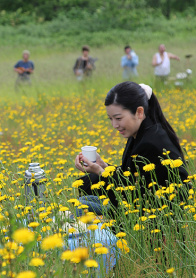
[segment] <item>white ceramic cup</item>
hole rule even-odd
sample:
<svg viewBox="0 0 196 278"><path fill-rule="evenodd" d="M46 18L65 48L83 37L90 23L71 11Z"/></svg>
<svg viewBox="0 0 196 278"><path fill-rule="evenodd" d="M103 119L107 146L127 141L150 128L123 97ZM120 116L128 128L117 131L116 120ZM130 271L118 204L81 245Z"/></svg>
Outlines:
<svg viewBox="0 0 196 278"><path fill-rule="evenodd" d="M85 157L89 160L94 163L96 162L96 152L97 148L93 146L85 146L80 149L82 149L82 153L84 157ZM83 164L87 166L87 164L85 163Z"/></svg>

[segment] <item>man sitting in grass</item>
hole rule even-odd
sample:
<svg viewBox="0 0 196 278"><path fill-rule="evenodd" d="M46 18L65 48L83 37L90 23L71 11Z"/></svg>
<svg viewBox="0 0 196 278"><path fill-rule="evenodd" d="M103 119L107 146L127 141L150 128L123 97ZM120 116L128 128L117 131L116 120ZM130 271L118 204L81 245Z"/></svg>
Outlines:
<svg viewBox="0 0 196 278"><path fill-rule="evenodd" d="M22 55L23 59L18 61L15 65L14 67L14 71L18 73L18 77L16 81L16 90L20 84L25 82L26 83L30 85L31 83L30 79L30 75L33 73L34 69L34 64L33 62L29 60L30 52L28 50L24 50Z"/></svg>
<svg viewBox="0 0 196 278"><path fill-rule="evenodd" d="M96 60L89 56L89 53L90 49L87 45L82 47L82 56L77 59L74 66L73 70L78 81L84 80L83 79L83 77L86 76L91 76L92 74L92 72L95 68L94 64Z"/></svg>

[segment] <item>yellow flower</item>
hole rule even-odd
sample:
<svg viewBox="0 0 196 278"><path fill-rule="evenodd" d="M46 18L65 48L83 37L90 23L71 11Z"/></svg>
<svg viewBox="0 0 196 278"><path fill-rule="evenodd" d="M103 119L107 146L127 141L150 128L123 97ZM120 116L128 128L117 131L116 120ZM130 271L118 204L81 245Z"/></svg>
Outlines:
<svg viewBox="0 0 196 278"><path fill-rule="evenodd" d="M98 263L94 260L90 259L86 261L84 262L86 263L84 263L86 267L92 268L91 267L97 268L98 267Z"/></svg>
<svg viewBox="0 0 196 278"><path fill-rule="evenodd" d="M91 186L91 190L100 189L101 186L98 182L97 184L94 184Z"/></svg>
<svg viewBox="0 0 196 278"><path fill-rule="evenodd" d="M143 170L146 171L151 171L155 169L155 164L151 163L149 164L148 164L144 166L143 165Z"/></svg>
<svg viewBox="0 0 196 278"><path fill-rule="evenodd" d="M96 243L91 246L95 248L102 247L102 244L100 243Z"/></svg>
<svg viewBox="0 0 196 278"><path fill-rule="evenodd" d="M85 215L81 217L78 219L82 222L86 224L90 223L94 220L95 216L96 215Z"/></svg>
<svg viewBox="0 0 196 278"><path fill-rule="evenodd" d="M136 189L136 187L134 186L127 186L123 189L126 190L131 190L132 191Z"/></svg>
<svg viewBox="0 0 196 278"><path fill-rule="evenodd" d="M163 155L167 155L171 152L170 151L167 151L163 152Z"/></svg>
<svg viewBox="0 0 196 278"><path fill-rule="evenodd" d="M64 211L68 211L70 209L68 207L64 206L63 206L58 210L63 212Z"/></svg>
<svg viewBox="0 0 196 278"><path fill-rule="evenodd" d="M85 270L80 273L84 274L88 274L88 270Z"/></svg>
<svg viewBox="0 0 196 278"><path fill-rule="evenodd" d="M189 194L192 194L190 195L194 194L194 190L192 189L190 189L189 192Z"/></svg>
<svg viewBox="0 0 196 278"><path fill-rule="evenodd" d="M144 221L146 221L148 218L144 216L140 217L139 216L139 220Z"/></svg>
<svg viewBox="0 0 196 278"><path fill-rule="evenodd" d="M78 247L80 248L77 248L72 252L73 254L71 261L74 262L78 263L79 262L84 260L88 258L89 256L88 248L82 247Z"/></svg>
<svg viewBox="0 0 196 278"><path fill-rule="evenodd" d="M71 260L71 259L73 256L73 252L69 250L67 250L63 252L61 256L61 260Z"/></svg>
<svg viewBox="0 0 196 278"><path fill-rule="evenodd" d="M134 231L144 230L146 228L142 225L136 224L133 229L134 229Z"/></svg>
<svg viewBox="0 0 196 278"><path fill-rule="evenodd" d="M63 182L62 181L62 179L60 178L54 178L53 181L59 183Z"/></svg>
<svg viewBox="0 0 196 278"><path fill-rule="evenodd" d="M120 232L116 234L116 237L125 237L126 235L126 233L122 232Z"/></svg>
<svg viewBox="0 0 196 278"><path fill-rule="evenodd" d="M183 180L184 183L186 183L190 182L190 179L187 179Z"/></svg>
<svg viewBox="0 0 196 278"><path fill-rule="evenodd" d="M167 159L163 160L162 159L161 164L164 166L171 165L172 161L173 160Z"/></svg>
<svg viewBox="0 0 196 278"><path fill-rule="evenodd" d="M114 188L114 184L109 184L106 188L106 190L110 190L113 186Z"/></svg>
<svg viewBox="0 0 196 278"><path fill-rule="evenodd" d="M156 191L155 194L157 196L160 198L163 196L164 196L165 191L162 189L160 189Z"/></svg>
<svg viewBox="0 0 196 278"><path fill-rule="evenodd" d="M172 274L175 270L175 268L170 268L165 271L169 274Z"/></svg>
<svg viewBox="0 0 196 278"><path fill-rule="evenodd" d="M113 172L110 172L105 170L102 174L103 177L106 178L112 175L110 174L113 174ZM91 187L91 189L92 189L92 188Z"/></svg>
<svg viewBox="0 0 196 278"><path fill-rule="evenodd" d="M112 176L116 168L115 166L109 166L105 168L103 173L102 174L103 177L107 178L108 176Z"/></svg>
<svg viewBox="0 0 196 278"><path fill-rule="evenodd" d="M87 205L81 204L83 205L78 206L78 209L88 209L90 207Z"/></svg>
<svg viewBox="0 0 196 278"><path fill-rule="evenodd" d="M28 226L28 227L35 228L39 226L40 224L37 222L31 222Z"/></svg>
<svg viewBox="0 0 196 278"><path fill-rule="evenodd" d="M63 242L62 238L61 238L56 234L49 236L43 239L42 244L41 242L41 247L43 250L47 250L57 248L62 248L63 246Z"/></svg>
<svg viewBox="0 0 196 278"><path fill-rule="evenodd" d="M103 202L103 206L104 206L108 205L109 199L110 198L105 199Z"/></svg>
<svg viewBox="0 0 196 278"><path fill-rule="evenodd" d="M157 252L161 251L161 248L159 246L158 248L154 248L154 251Z"/></svg>
<svg viewBox="0 0 196 278"><path fill-rule="evenodd" d="M70 199L66 202L73 203L75 203L79 201L76 199Z"/></svg>
<svg viewBox="0 0 196 278"><path fill-rule="evenodd" d="M108 253L108 249L105 247L99 247L95 249L95 253L98 254L107 254Z"/></svg>
<svg viewBox="0 0 196 278"><path fill-rule="evenodd" d="M101 200L106 198L106 196L104 195L100 195L102 196L99 196L100 201Z"/></svg>
<svg viewBox="0 0 196 278"><path fill-rule="evenodd" d="M31 266L37 266L35 267L39 266L43 266L44 265L44 261L40 258L32 258L29 264Z"/></svg>
<svg viewBox="0 0 196 278"><path fill-rule="evenodd" d="M173 193L173 192L175 189L176 188L172 185L174 184L170 185L170 186L166 188L165 193L169 194Z"/></svg>
<svg viewBox="0 0 196 278"><path fill-rule="evenodd" d="M182 164L183 166L183 161L180 159L175 159L177 160L172 160L172 163L170 164L171 168L176 168L181 166Z"/></svg>
<svg viewBox="0 0 196 278"><path fill-rule="evenodd" d="M131 155L132 158L135 158L139 155L135 154L137 155Z"/></svg>
<svg viewBox="0 0 196 278"><path fill-rule="evenodd" d="M148 185L148 189L149 188L156 184L156 182L152 182Z"/></svg>
<svg viewBox="0 0 196 278"><path fill-rule="evenodd" d="M19 243L26 244L33 241L35 237L34 233L26 228L22 228L17 230L13 233L12 239L13 238L15 242Z"/></svg>
<svg viewBox="0 0 196 278"><path fill-rule="evenodd" d="M71 227L68 231L68 233L73 233L77 230L76 229L72 227L72 229Z"/></svg>
<svg viewBox="0 0 196 278"><path fill-rule="evenodd" d="M41 231L44 232L51 230L50 226L44 226Z"/></svg>
<svg viewBox="0 0 196 278"><path fill-rule="evenodd" d="M123 239L121 239L116 242L117 247L123 251L123 252L128 253L130 250L128 246L127 245L127 241Z"/></svg>
<svg viewBox="0 0 196 278"><path fill-rule="evenodd" d="M18 248L18 244L14 242L10 242L12 241L8 242L5 244L5 248L8 249L13 250L17 250Z"/></svg>
<svg viewBox="0 0 196 278"><path fill-rule="evenodd" d="M124 191L124 187L120 186L121 187L115 187L117 188L114 190L118 191L122 191L120 192Z"/></svg>
<svg viewBox="0 0 196 278"><path fill-rule="evenodd" d="M74 188L78 188L78 187L83 185L84 181L82 180L76 180L76 181L72 183L72 187Z"/></svg>
<svg viewBox="0 0 196 278"><path fill-rule="evenodd" d="M155 229L151 231L152 235L154 233L158 233L162 230L156 229Z"/></svg>
<svg viewBox="0 0 196 278"><path fill-rule="evenodd" d="M147 218L152 219L156 218L156 215L151 215Z"/></svg>
<svg viewBox="0 0 196 278"><path fill-rule="evenodd" d="M99 228L98 227L98 226L94 224L88 226L88 230L93 230L93 231Z"/></svg>
<svg viewBox="0 0 196 278"><path fill-rule="evenodd" d="M123 175L126 177L130 176L131 175L130 171L126 171L122 173L124 174Z"/></svg>
<svg viewBox="0 0 196 278"><path fill-rule="evenodd" d="M103 181L99 181L98 183L94 184L91 186L91 190L99 189L105 185L105 182Z"/></svg>
<svg viewBox="0 0 196 278"><path fill-rule="evenodd" d="M116 168L115 166L108 166L104 169L109 172L114 172Z"/></svg>
<svg viewBox="0 0 196 278"><path fill-rule="evenodd" d="M171 201L175 198L176 194L171 194L169 197L170 202Z"/></svg>
<svg viewBox="0 0 196 278"><path fill-rule="evenodd" d="M35 278L36 277L36 273L35 273L32 271L23 271L25 272L21 272L15 277L18 278Z"/></svg>

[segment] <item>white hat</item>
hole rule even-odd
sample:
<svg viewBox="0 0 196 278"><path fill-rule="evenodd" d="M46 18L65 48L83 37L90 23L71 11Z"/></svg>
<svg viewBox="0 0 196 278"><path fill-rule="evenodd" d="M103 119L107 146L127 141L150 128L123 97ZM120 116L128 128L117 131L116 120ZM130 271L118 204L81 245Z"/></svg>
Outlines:
<svg viewBox="0 0 196 278"><path fill-rule="evenodd" d="M28 54L30 57L30 51L28 50L24 50L22 54L25 55L23 54Z"/></svg>

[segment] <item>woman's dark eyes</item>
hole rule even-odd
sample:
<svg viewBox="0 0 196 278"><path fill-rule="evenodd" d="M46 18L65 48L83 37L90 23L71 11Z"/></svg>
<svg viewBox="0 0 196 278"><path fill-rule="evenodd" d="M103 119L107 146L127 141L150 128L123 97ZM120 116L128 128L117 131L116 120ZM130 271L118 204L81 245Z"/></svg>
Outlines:
<svg viewBox="0 0 196 278"><path fill-rule="evenodd" d="M120 121L121 119L122 118L117 118L115 119ZM113 119L111 118L107 118L111 121Z"/></svg>

